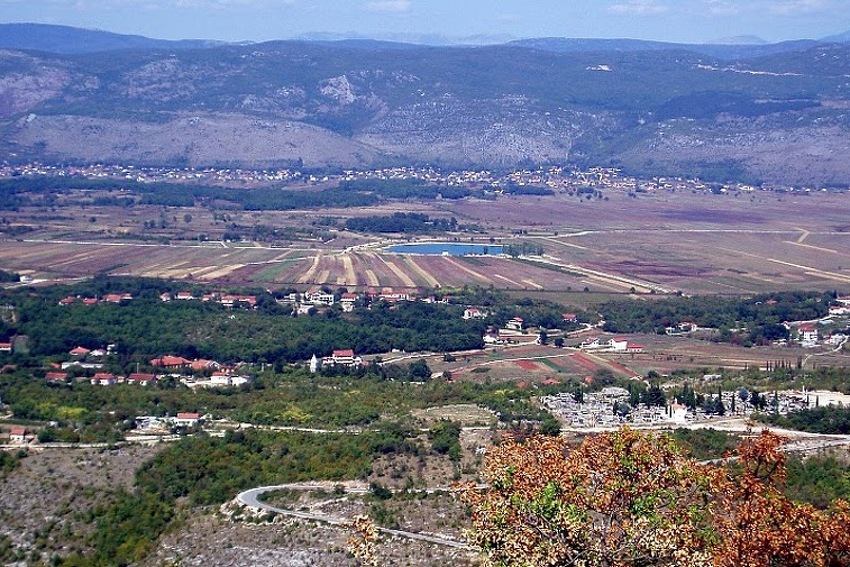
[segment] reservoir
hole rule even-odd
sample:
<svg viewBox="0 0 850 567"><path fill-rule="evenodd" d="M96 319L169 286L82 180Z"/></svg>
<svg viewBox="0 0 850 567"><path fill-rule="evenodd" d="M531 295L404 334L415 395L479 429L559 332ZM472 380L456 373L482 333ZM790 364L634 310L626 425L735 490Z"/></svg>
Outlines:
<svg viewBox="0 0 850 567"><path fill-rule="evenodd" d="M469 244L450 242L430 242L426 243L403 244L390 246L385 250L392 253L401 254L442 255L454 256L477 255L501 255L503 252L503 246L499 245L481 244Z"/></svg>

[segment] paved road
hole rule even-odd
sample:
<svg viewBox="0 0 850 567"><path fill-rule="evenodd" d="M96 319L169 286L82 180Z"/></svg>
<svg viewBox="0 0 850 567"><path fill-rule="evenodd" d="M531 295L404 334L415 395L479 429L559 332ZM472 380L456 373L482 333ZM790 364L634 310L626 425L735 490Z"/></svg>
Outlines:
<svg viewBox="0 0 850 567"><path fill-rule="evenodd" d="M313 491L328 490L328 485L300 484L286 484L282 485L260 487L241 492L236 498L238 502L251 508L259 509L301 519L323 523L336 526L346 526L351 522L347 519L301 511L279 508L265 503L260 500L260 496L265 493L280 490ZM377 527L378 531L385 534L421 541L443 546L472 551L474 548L462 542L443 537L386 528ZM365 494L369 492L368 488L358 487L346 487L344 492L354 494ZM433 493L442 489L429 489L425 492Z"/></svg>

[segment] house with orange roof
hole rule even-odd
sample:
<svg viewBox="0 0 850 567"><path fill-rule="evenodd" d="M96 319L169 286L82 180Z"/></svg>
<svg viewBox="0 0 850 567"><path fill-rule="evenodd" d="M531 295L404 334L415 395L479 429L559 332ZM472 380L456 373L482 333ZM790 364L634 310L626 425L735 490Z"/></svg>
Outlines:
<svg viewBox="0 0 850 567"><path fill-rule="evenodd" d="M31 436L28 436L27 428L19 426L13 426L10 431L10 438L9 440L11 444L22 444L28 441Z"/></svg>
<svg viewBox="0 0 850 567"><path fill-rule="evenodd" d="M94 375L91 380L91 384L94 385L107 386L115 384L117 380L116 376L114 374L103 372L99 372Z"/></svg>
<svg viewBox="0 0 850 567"><path fill-rule="evenodd" d="M150 364L155 367L173 370L177 370L187 368L191 365L192 361L179 356L165 355L150 360Z"/></svg>
<svg viewBox="0 0 850 567"><path fill-rule="evenodd" d="M190 366L190 370L197 371L214 370L220 367L219 363L215 361L203 359L198 359L191 361Z"/></svg>
<svg viewBox="0 0 850 567"><path fill-rule="evenodd" d="M199 424L201 420L201 417L199 413L191 412L178 412L175 418L171 420L174 425L180 427L193 427Z"/></svg>
<svg viewBox="0 0 850 567"><path fill-rule="evenodd" d="M362 363L361 357L355 355L354 351L351 349L343 349L341 350L334 350L330 357L325 357L322 362L323 366L330 367L339 365L350 368L358 368Z"/></svg>
<svg viewBox="0 0 850 567"><path fill-rule="evenodd" d="M129 301L133 299L132 294L128 293L113 293L111 294L106 294L102 299L103 302L112 303L120 303L124 301Z"/></svg>
<svg viewBox="0 0 850 567"><path fill-rule="evenodd" d="M127 376L126 381L127 384L131 384L145 386L155 384L158 379L155 374L143 373L132 373Z"/></svg>
<svg viewBox="0 0 850 567"><path fill-rule="evenodd" d="M81 346L77 346L68 353L72 356L82 357L87 355L91 352L90 349Z"/></svg>

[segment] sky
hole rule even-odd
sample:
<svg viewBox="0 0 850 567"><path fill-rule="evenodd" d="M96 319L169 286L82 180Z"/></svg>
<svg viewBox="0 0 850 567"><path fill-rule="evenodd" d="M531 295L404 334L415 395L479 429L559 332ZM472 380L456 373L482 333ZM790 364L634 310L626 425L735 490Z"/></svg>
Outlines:
<svg viewBox="0 0 850 567"><path fill-rule="evenodd" d="M493 39L538 37L629 38L690 43L701 43L738 36L755 36L770 42L806 38L818 39L850 30L850 0L0 0L0 22L33 22L68 25L166 39L211 39L227 41L257 41L296 38L317 32L384 39L429 35L453 38L491 35Z"/></svg>

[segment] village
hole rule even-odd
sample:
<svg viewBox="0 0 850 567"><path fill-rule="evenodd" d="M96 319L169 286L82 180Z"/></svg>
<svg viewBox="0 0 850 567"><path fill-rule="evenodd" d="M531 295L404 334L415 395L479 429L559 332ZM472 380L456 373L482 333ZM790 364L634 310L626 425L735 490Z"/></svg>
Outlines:
<svg viewBox="0 0 850 567"><path fill-rule="evenodd" d="M743 388L732 391L715 390L711 383L722 380L722 374L706 373L702 378L704 396L699 403L664 396L661 403L643 403L626 387L607 385L596 391L593 376L587 376L578 391L540 397L540 404L566 427L580 429L614 427L621 425L676 427L709 422L721 417L745 419L757 411L782 415L802 409L850 404L850 398L832 391L780 390L759 396ZM650 385L645 377L615 360L644 355L648 348L631 337L601 332L606 321L580 322L577 313L561 313L562 328L534 327L517 315L498 325L491 308L464 304L457 316L467 321L483 323L482 352L505 358L507 364L522 357L527 348L552 349L572 358L589 373L604 367L605 359L625 380ZM168 353L159 354L129 373L108 371L119 345L110 343L104 345L78 344L42 371L45 381L60 387L83 382L98 387L124 386L148 388L164 384L196 390L250 387L264 368L247 362L224 363L202 358L188 358ZM358 293L340 289L335 292L325 287L276 294L271 305L285 308L294 317L319 315L333 309L345 313L370 309L379 302L394 310L404 302L455 303L460 299L451 295L416 294L387 287ZM844 332L850 312L850 296L837 296L824 319L813 321L782 322L790 339L773 342L773 346L803 348L825 353L841 351L848 339ZM295 365L312 373L346 373L403 360L454 360L451 354L433 352L364 354L349 348L337 348L328 354L314 353L311 358ZM177 305L183 302L211 303L230 310L257 310L262 302L272 301L255 295L229 293L224 291L200 292L187 290L156 292L160 303ZM201 426L204 415L178 411L173 417L141 417L134 426L148 434L165 434L180 428ZM122 291L96 296L68 295L57 302L63 308L74 306L125 305L136 300L131 292ZM716 332L686 320L665 329L668 342ZM17 336L9 343L0 343L0 353L14 353L17 344L26 349L26 337ZM16 428L10 442L34 442L34 431ZM432 379L452 380L451 365L431 375ZM669 379L660 386L667 390L682 387ZM561 379L549 377L542 384L558 384ZM508 354L516 349L518 358Z"/></svg>
<svg viewBox="0 0 850 567"><path fill-rule="evenodd" d="M393 180L416 181L451 187L477 187L498 193L508 185L545 187L556 192L570 192L580 188L601 190L612 189L631 192L676 191L691 191L723 193L764 191L803 192L817 191L814 187L769 184L755 185L744 183L708 183L696 178L658 176L644 179L624 174L619 167L591 167L583 169L573 167L553 166L530 169L521 169L500 175L488 170L453 170L445 171L432 167L393 167L368 170L346 170L321 174L306 173L296 169L271 169L255 170L240 168L202 168L137 167L132 165L98 164L79 166L67 166L32 163L23 165L0 165L0 179L16 177L74 177L97 180L123 180L141 183L170 182L214 185L261 186L283 183L312 186L352 181L384 181Z"/></svg>

